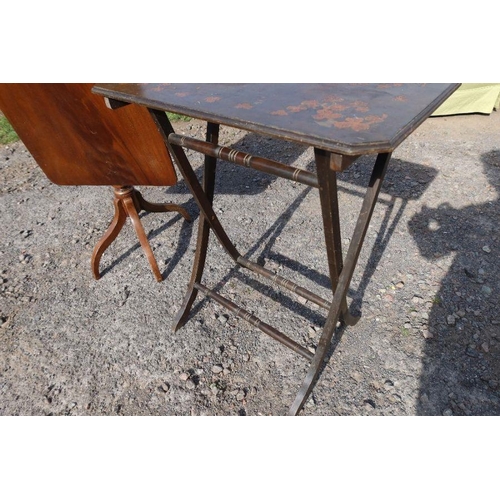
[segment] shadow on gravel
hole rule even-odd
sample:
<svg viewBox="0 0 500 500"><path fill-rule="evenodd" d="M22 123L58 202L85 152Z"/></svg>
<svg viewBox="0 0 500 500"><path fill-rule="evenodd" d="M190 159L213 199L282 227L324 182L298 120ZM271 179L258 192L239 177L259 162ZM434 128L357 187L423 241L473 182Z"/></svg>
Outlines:
<svg viewBox="0 0 500 500"><path fill-rule="evenodd" d="M375 210L383 214L383 220L377 228L377 236L367 264L364 268L357 267L354 274L363 273L355 290L351 285L348 295L352 300L351 307L352 311L362 311L362 305L365 292L391 238L400 221L409 202L420 198L436 177L438 171L433 168L392 158ZM339 192L360 198L359 205L350 213L345 213L346 208L340 205L341 224L343 215L350 217L357 218L362 199L366 191L375 158L367 156L359 160L348 170L338 176ZM283 229L282 225L278 225L266 246L265 256L299 273L329 291L330 286L330 278L326 275L309 268L290 258L272 250L272 245ZM350 238L351 234L343 229L342 239ZM348 248L343 244L343 251L344 255Z"/></svg>
<svg viewBox="0 0 500 500"><path fill-rule="evenodd" d="M500 268L500 242L498 237L500 216L500 150L494 150L482 156L485 174L496 197L494 201L458 209L446 204L433 209L425 206L409 223L409 230L417 243L422 256L431 261L437 261L442 256L453 254L454 258L435 298L429 315L428 326L432 338L428 339L424 350L418 409L418 415L500 415L500 288L499 284Z"/></svg>
<svg viewBox="0 0 500 500"><path fill-rule="evenodd" d="M418 200L424 193L436 177L438 172L434 168L393 158L390 163L375 209L383 214L383 220L377 228L377 235L373 248L366 265L362 271L362 276L355 290L351 289L348 294L352 299L351 308L353 312L362 310L362 306L364 294L392 236L398 225L410 201ZM375 157L365 157L351 169L345 172L338 180L343 181L340 185L340 191L361 197L364 195L375 159ZM360 191L351 188L351 186L364 188ZM354 272L361 272L360 267Z"/></svg>

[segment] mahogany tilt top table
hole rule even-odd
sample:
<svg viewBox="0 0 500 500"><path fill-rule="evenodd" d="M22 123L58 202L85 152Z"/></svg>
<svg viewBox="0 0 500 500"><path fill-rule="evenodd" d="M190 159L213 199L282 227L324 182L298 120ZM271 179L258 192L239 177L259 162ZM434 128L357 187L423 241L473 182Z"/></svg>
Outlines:
<svg viewBox="0 0 500 500"><path fill-rule="evenodd" d="M459 84L98 84L92 91L105 97L109 107L113 109L131 103L147 107L200 209L200 222L192 275L184 301L174 321L174 329L180 328L185 323L198 292L203 293L308 360L310 364L305 378L288 413L295 416L302 408L313 388L320 372L338 320L353 326L359 318L350 315L346 297L392 151L422 123L450 95L458 88ZM333 299L327 300L259 265L241 255L226 233L212 207L217 158L243 167L256 169L317 188L319 193ZM233 261L329 311L316 350L314 354L278 330L201 283L211 229ZM245 153L218 144L219 125L229 126L263 135L297 142L314 148L316 173ZM337 186L337 173L347 169L360 155L378 154L345 259L342 254ZM207 121L206 142L176 134L167 116L166 110ZM199 151L205 155L204 176L200 185L183 148Z"/></svg>

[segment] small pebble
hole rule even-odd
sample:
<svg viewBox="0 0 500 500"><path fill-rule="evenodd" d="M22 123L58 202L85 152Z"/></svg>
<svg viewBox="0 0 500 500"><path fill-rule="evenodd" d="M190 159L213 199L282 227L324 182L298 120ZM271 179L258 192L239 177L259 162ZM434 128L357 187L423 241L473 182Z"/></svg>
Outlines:
<svg viewBox="0 0 500 500"><path fill-rule="evenodd" d="M226 324L229 318L225 315L219 315L218 318L217 318L220 323L224 325Z"/></svg>
<svg viewBox="0 0 500 500"><path fill-rule="evenodd" d="M212 366L211 370L214 374L218 374L222 372L223 371L223 367L220 365L215 365L213 366Z"/></svg>
<svg viewBox="0 0 500 500"><path fill-rule="evenodd" d="M447 324L451 326L455 325L456 321L456 319L454 315L448 315L446 321L447 319Z"/></svg>
<svg viewBox="0 0 500 500"><path fill-rule="evenodd" d="M439 229L440 227L440 225L438 221L434 219L429 219L428 226L428 227L431 231L435 231Z"/></svg>
<svg viewBox="0 0 500 500"><path fill-rule="evenodd" d="M185 381L187 381L188 380L190 376L189 373L184 372L179 375L180 380Z"/></svg>
<svg viewBox="0 0 500 500"><path fill-rule="evenodd" d="M167 393L168 392L170 388L168 384L166 383L164 383L160 385L160 388L163 392Z"/></svg>
<svg viewBox="0 0 500 500"><path fill-rule="evenodd" d="M466 348L466 354L471 357L476 358L478 357L478 354L473 343Z"/></svg>
<svg viewBox="0 0 500 500"><path fill-rule="evenodd" d="M311 408L315 406L316 404L313 398L311 396L307 401L304 406L307 408Z"/></svg>
<svg viewBox="0 0 500 500"><path fill-rule="evenodd" d="M443 416L451 416L453 415L453 411L449 408L446 408L443 412Z"/></svg>
<svg viewBox="0 0 500 500"><path fill-rule="evenodd" d="M481 289L481 293L486 296L490 296L492 292L492 289L489 287L485 285L483 285Z"/></svg>
<svg viewBox="0 0 500 500"><path fill-rule="evenodd" d="M196 385L193 380L190 379L186 381L186 388L189 390L193 390L196 386Z"/></svg>
<svg viewBox="0 0 500 500"><path fill-rule="evenodd" d="M489 246L487 245L485 246L483 246L482 249L484 252L489 253L491 252L491 250Z"/></svg>

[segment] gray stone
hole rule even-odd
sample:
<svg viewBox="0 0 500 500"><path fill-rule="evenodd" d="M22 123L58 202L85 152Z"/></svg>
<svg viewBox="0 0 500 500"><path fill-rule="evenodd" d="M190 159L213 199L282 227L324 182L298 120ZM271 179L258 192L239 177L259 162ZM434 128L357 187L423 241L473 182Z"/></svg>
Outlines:
<svg viewBox="0 0 500 500"><path fill-rule="evenodd" d="M229 318L227 315L224 315L222 314L217 317L219 318L217 318L220 323L224 325L226 324Z"/></svg>
<svg viewBox="0 0 500 500"><path fill-rule="evenodd" d="M453 326L456 324L456 319L454 315L448 315L446 319L448 325Z"/></svg>
<svg viewBox="0 0 500 500"><path fill-rule="evenodd" d="M220 365L215 365L213 366L212 366L211 370L214 374L218 374L222 372L223 371L223 367Z"/></svg>
<svg viewBox="0 0 500 500"><path fill-rule="evenodd" d="M422 332L422 334L426 339L430 339L434 338L434 337L433 333L428 330L429 329L424 329Z"/></svg>
<svg viewBox="0 0 500 500"><path fill-rule="evenodd" d="M466 353L468 356L476 358L479 357L479 353L475 350L475 346L472 344L468 346L466 350Z"/></svg>

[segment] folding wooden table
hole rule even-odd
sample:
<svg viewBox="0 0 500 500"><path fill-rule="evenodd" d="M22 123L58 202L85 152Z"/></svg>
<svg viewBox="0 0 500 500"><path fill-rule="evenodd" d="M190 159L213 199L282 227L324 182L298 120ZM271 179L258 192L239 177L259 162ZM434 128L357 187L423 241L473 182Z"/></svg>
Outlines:
<svg viewBox="0 0 500 500"><path fill-rule="evenodd" d="M392 152L408 136L457 88L459 84L98 84L92 91L105 97L109 107L114 108L133 103L147 107L200 209L200 222L192 275L183 304L174 321L174 329L180 328L186 321L197 293L201 292L302 356L310 362L307 374L288 413L296 416L307 400L320 372L338 320L353 326L359 319L349 313L346 296ZM247 259L238 252L219 220L212 207L217 159L269 173L317 188L319 193L333 299L327 300ZM233 261L329 311L316 351L314 354L275 328L203 284L202 278L211 229ZM272 137L296 142L314 148L316 174L217 144L220 124ZM337 173L346 170L360 155L378 154L345 259L342 255L337 185ZM206 141L176 134L165 111L178 113L207 121ZM205 156L203 182L199 182L183 148L202 152Z"/></svg>

